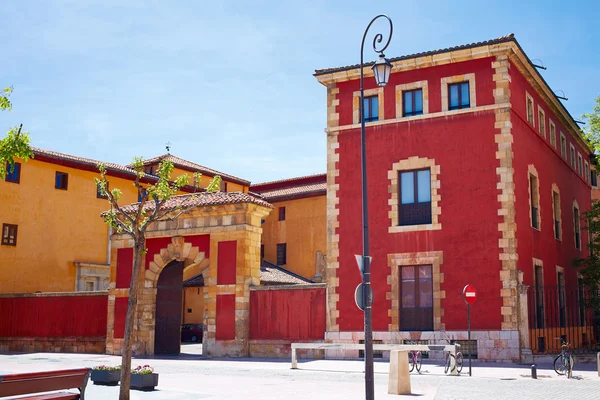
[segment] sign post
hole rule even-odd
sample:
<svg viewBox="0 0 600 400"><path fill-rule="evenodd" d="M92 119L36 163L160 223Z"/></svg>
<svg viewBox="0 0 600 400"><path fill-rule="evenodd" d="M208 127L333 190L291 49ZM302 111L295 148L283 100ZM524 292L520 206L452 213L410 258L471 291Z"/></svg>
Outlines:
<svg viewBox="0 0 600 400"><path fill-rule="evenodd" d="M471 332L470 327L470 305L474 303L476 299L476 292L475 288L471 285L467 284L463 290L463 296L464 300L467 305L468 334L469 358L469 376L472 376L471 371L471 340L470 336Z"/></svg>

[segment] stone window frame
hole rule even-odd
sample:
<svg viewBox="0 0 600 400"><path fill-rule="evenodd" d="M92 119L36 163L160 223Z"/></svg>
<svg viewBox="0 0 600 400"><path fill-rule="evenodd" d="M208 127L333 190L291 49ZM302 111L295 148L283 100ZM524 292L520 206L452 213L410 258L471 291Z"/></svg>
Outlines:
<svg viewBox="0 0 600 400"><path fill-rule="evenodd" d="M590 169L589 164L588 162L584 160L584 165L585 179L588 184L590 181Z"/></svg>
<svg viewBox="0 0 600 400"><path fill-rule="evenodd" d="M364 90L364 97L378 96L378 121L365 122L366 125L379 122L384 120L384 86L375 88ZM360 100L360 91L354 91L353 94L353 124L361 124L360 113L361 109Z"/></svg>
<svg viewBox="0 0 600 400"><path fill-rule="evenodd" d="M575 210L577 210L577 214L579 215L579 219L581 219L580 207L576 199L574 200L573 201L572 207L572 211L574 226L573 224L574 232L574 236L573 236L575 248L576 250L580 250L582 249L581 242L582 244L581 227L581 221L576 221L575 218ZM579 233L579 243L577 243L577 233Z"/></svg>
<svg viewBox="0 0 600 400"><path fill-rule="evenodd" d="M535 128L535 104L532 96L527 92L526 93L526 119L531 125L531 126ZM530 111L529 108L530 100L531 102L531 109ZM531 110L531 114L530 113Z"/></svg>
<svg viewBox="0 0 600 400"><path fill-rule="evenodd" d="M538 129L540 134L545 138L546 138L546 132L545 113L544 111L540 105L538 105Z"/></svg>
<svg viewBox="0 0 600 400"><path fill-rule="evenodd" d="M539 175L534 165L530 164L528 167L528 173L527 177L528 185L528 195L529 207L530 213L529 211L530 226L534 229L541 231L541 214L540 187ZM537 208L536 213L538 225L537 227L533 227L533 220L531 211L532 203L532 199L537 199ZM532 194L531 181L530 176L534 176L536 178L537 184L534 192Z"/></svg>
<svg viewBox="0 0 600 400"><path fill-rule="evenodd" d="M476 97L476 82L474 73L469 73L467 74L450 76L441 78L440 81L441 86L441 90L442 112L448 112L461 111L459 110L450 110L449 106L448 85L456 83L465 82L469 82L469 93L470 103L469 108L473 108L477 106Z"/></svg>
<svg viewBox="0 0 600 400"><path fill-rule="evenodd" d="M549 125L550 141L551 145L556 149L557 148L556 135L556 126L554 122L550 119L549 120Z"/></svg>
<svg viewBox="0 0 600 400"><path fill-rule="evenodd" d="M562 234L563 226L562 217L561 196L559 188L557 184L553 182L552 187L552 198L551 196L552 201L553 231L555 240L562 241L563 236ZM556 212L554 198L555 192L558 196L558 200L559 206L558 213ZM558 236L557 238L556 231L556 225L553 221L558 220L559 224L559 229Z"/></svg>
<svg viewBox="0 0 600 400"><path fill-rule="evenodd" d="M403 117L403 92L412 90L421 89L422 91L422 99L423 111L422 115L425 115L429 113L428 88L428 80L421 80L423 81L418 81L404 84L396 85L396 118L411 118L411 116Z"/></svg>
<svg viewBox="0 0 600 400"><path fill-rule="evenodd" d="M583 177L583 159L582 155L578 150L577 155L577 171L579 174L579 175Z"/></svg>
<svg viewBox="0 0 600 400"><path fill-rule="evenodd" d="M532 266L533 272L532 285L535 291L537 287L544 289L544 283L545 279L544 274L544 266L542 260L534 257L532 257ZM538 293L535 293L534 300L534 318L535 316L534 324L534 329L545 329L543 328L537 328L537 297ZM543 321L543 325L545 328L547 323L546 318L547 309L546 311L546 296L541 296L542 300L542 309L544 310ZM536 271L536 267L540 267L542 272L541 275L542 281L539 286L538 286L536 281L537 277Z"/></svg>
<svg viewBox="0 0 600 400"><path fill-rule="evenodd" d="M388 189L390 196L388 200L388 204L392 209L387 213L390 220L389 233L436 230L442 230L442 225L438 218L441 214L441 197L439 193L440 185L440 166L435 163L435 159L423 158L415 156L407 159L400 160L392 165L392 169L388 171L388 178L390 182ZM432 215L432 224L411 225L399 226L399 172L430 168L431 211Z"/></svg>
<svg viewBox="0 0 600 400"><path fill-rule="evenodd" d="M561 155L566 161L567 159L567 143L565 134L561 131L560 134L560 149ZM563 145L564 143L564 147Z"/></svg>
<svg viewBox="0 0 600 400"><path fill-rule="evenodd" d="M570 164L573 169L576 170L577 168L576 154L574 145L571 143L569 144L570 156Z"/></svg>
<svg viewBox="0 0 600 400"><path fill-rule="evenodd" d="M399 274L400 267L407 266L428 265L432 265L433 305L433 313L434 317L433 326L434 331L441 331L445 330L445 325L440 321L444 313L440 300L445 299L445 291L441 289L441 285L444 281L444 275L441 271L441 264L443 264L443 251L432 251L428 252L404 253L395 253L387 255L388 267L390 267L390 272L386 279L391 291L386 293L386 300L391 301L391 305L387 315L391 318L391 322L388 326L389 332L395 332L399 331L400 313L400 300L399 295L400 291Z"/></svg>

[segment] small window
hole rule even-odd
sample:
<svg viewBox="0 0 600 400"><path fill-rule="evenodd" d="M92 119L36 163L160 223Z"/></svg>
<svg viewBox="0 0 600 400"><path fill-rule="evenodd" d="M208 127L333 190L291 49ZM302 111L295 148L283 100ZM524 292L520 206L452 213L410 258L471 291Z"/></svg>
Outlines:
<svg viewBox="0 0 600 400"><path fill-rule="evenodd" d="M575 150L573 144L570 144L570 164L573 169L576 169L576 165Z"/></svg>
<svg viewBox="0 0 600 400"><path fill-rule="evenodd" d="M286 217L286 208L284 207L279 207L279 221L285 221Z"/></svg>
<svg viewBox="0 0 600 400"><path fill-rule="evenodd" d="M460 82L462 83L449 84L448 86L449 106L449 110L453 110L466 108L470 108L470 103L469 82Z"/></svg>
<svg viewBox="0 0 600 400"><path fill-rule="evenodd" d="M430 224L432 223L431 201L431 179L430 168L413 171L403 171L399 172L399 179L400 183L399 194L400 201L399 208L399 226Z"/></svg>
<svg viewBox="0 0 600 400"><path fill-rule="evenodd" d="M154 167L152 166L146 166L144 170L145 173L152 175L154 174Z"/></svg>
<svg viewBox="0 0 600 400"><path fill-rule="evenodd" d="M373 122L378 121L379 99L377 95L364 98L363 107L363 117L365 122Z"/></svg>
<svg viewBox="0 0 600 400"><path fill-rule="evenodd" d="M545 115L544 111L538 106L538 122L539 132L545 139L546 135L546 132Z"/></svg>
<svg viewBox="0 0 600 400"><path fill-rule="evenodd" d="M145 189L141 189L143 190L138 190L138 202L142 202L142 200L146 197L147 193L147 190Z"/></svg>
<svg viewBox="0 0 600 400"><path fill-rule="evenodd" d="M575 242L575 248L581 250L581 238L580 221L580 217L579 210L575 205L573 209L574 216L574 220Z"/></svg>
<svg viewBox="0 0 600 400"><path fill-rule="evenodd" d="M565 160L567 157L567 153L566 138L564 134L564 133L561 132L560 135L560 145L561 155Z"/></svg>
<svg viewBox="0 0 600 400"><path fill-rule="evenodd" d="M103 191L100 183L97 183L97 198L107 199L108 197L105 191ZM108 187L107 188L108 190Z"/></svg>
<svg viewBox="0 0 600 400"><path fill-rule="evenodd" d="M582 157L580 153L578 153L578 155L577 162L578 160L577 169L579 174L583 176L583 162Z"/></svg>
<svg viewBox="0 0 600 400"><path fill-rule="evenodd" d="M67 190L68 186L68 175L67 173L59 172L57 170L55 177L55 188L58 189L63 190Z"/></svg>
<svg viewBox="0 0 600 400"><path fill-rule="evenodd" d="M94 282L87 281L85 284L86 288L86 291L94 291L95 289L95 287Z"/></svg>
<svg viewBox="0 0 600 400"><path fill-rule="evenodd" d="M589 183L590 182L589 165L587 161L584 161L584 177L586 181L587 182Z"/></svg>
<svg viewBox="0 0 600 400"><path fill-rule="evenodd" d="M533 99L527 92L526 97L526 104L527 120L531 125L535 126L534 113L534 106Z"/></svg>
<svg viewBox="0 0 600 400"><path fill-rule="evenodd" d="M530 185L530 192L531 214L531 221L532 227L536 229L540 229L539 218L540 214L539 205L539 194L538 179L535 175L531 174L529 175Z"/></svg>
<svg viewBox="0 0 600 400"><path fill-rule="evenodd" d="M416 89L414 90L405 91L402 93L403 97L403 116L414 116L423 114L423 102L422 89Z"/></svg>
<svg viewBox="0 0 600 400"><path fill-rule="evenodd" d="M561 240L561 223L560 194L554 191L553 192L553 205L554 219L554 223L555 239L557 240Z"/></svg>
<svg viewBox="0 0 600 400"><path fill-rule="evenodd" d="M21 164L17 162L16 162L11 166L8 162L6 166L6 170L5 181L10 182L19 184L20 182L20 178Z"/></svg>
<svg viewBox="0 0 600 400"><path fill-rule="evenodd" d="M592 168L590 172L590 182L593 187L597 188L598 186L597 174L595 170L595 169Z"/></svg>
<svg viewBox="0 0 600 400"><path fill-rule="evenodd" d="M286 257L286 245L285 243L283 244L277 244L277 265L286 265L287 262Z"/></svg>
<svg viewBox="0 0 600 400"><path fill-rule="evenodd" d="M220 187L220 191L223 192L227 192L227 182L223 180L221 180Z"/></svg>
<svg viewBox="0 0 600 400"><path fill-rule="evenodd" d="M556 148L556 127L554 123L550 120L549 122L550 130L550 142L553 147Z"/></svg>
<svg viewBox="0 0 600 400"><path fill-rule="evenodd" d="M1 244L4 245L12 246L16 246L17 242L17 233L18 227L17 225L9 224L3 224L2 233L2 240Z"/></svg>

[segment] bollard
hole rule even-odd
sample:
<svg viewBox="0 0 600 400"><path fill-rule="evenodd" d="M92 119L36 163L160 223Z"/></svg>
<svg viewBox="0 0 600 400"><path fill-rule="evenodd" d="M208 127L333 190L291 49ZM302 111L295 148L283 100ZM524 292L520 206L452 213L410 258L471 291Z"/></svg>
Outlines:
<svg viewBox="0 0 600 400"><path fill-rule="evenodd" d="M388 394L407 395L411 395L411 388L408 359L408 351L391 350L390 353L390 362L388 388Z"/></svg>
<svg viewBox="0 0 600 400"><path fill-rule="evenodd" d="M537 379L537 369L535 364L532 364L531 367L531 375L532 379Z"/></svg>

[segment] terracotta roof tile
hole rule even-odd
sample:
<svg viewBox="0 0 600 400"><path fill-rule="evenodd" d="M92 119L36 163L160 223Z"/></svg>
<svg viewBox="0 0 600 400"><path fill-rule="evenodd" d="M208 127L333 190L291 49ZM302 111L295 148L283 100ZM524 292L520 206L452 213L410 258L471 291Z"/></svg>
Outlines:
<svg viewBox="0 0 600 400"><path fill-rule="evenodd" d="M512 32L511 34L494 39L485 41L452 47L407 55L391 58L388 60L391 62L399 61L414 58L433 55L443 53L459 50L468 49L483 46L502 43L512 41L516 41ZM314 76L324 75L325 74L349 70L358 69L360 65L358 64L346 66L329 68L315 70ZM375 62L369 62L364 64L365 67L371 66Z"/></svg>
<svg viewBox="0 0 600 400"><path fill-rule="evenodd" d="M261 266L260 276L261 284L267 283L268 284L303 284L314 283L310 280L306 279L287 270L281 267L265 262L264 260Z"/></svg>
<svg viewBox="0 0 600 400"><path fill-rule="evenodd" d="M317 196L326 194L326 174L317 174L315 175L291 178L275 181L265 182L257 184L251 186L252 191L259 193L264 199L271 202L294 198L309 197Z"/></svg>
<svg viewBox="0 0 600 400"><path fill-rule="evenodd" d="M144 165L148 165L158 163L163 160L167 160L173 163L174 166L179 167L186 169L190 169L205 174L212 176L219 175L224 179L230 181L236 182L246 186L250 186L250 181L209 168L186 160L169 154L165 154L145 160L144 161Z"/></svg>
<svg viewBox="0 0 600 400"><path fill-rule="evenodd" d="M69 161L78 164L83 165L90 166L96 169L98 164L104 164L108 170L123 172L128 174L135 175L135 171L128 166L91 159L70 155L53 151L41 149L35 147L31 147L35 157L36 156L44 156L48 158L53 159L57 161Z"/></svg>
<svg viewBox="0 0 600 400"><path fill-rule="evenodd" d="M200 193L180 195L174 196L167 200L161 209L165 211L174 210L179 207L187 208L192 207L215 206L220 205L249 203L256 204L264 207L273 208L271 204L261 199L239 192L218 192L208 193ZM139 203L134 203L121 208L128 213L134 212L139 208ZM155 205L154 201L149 201L144 204L144 210L151 211L155 209Z"/></svg>
<svg viewBox="0 0 600 400"><path fill-rule="evenodd" d="M256 183L252 184L252 188L276 184L285 183L291 182L292 184L297 181L310 180L315 178L319 180L326 180L326 174L322 173L323 174L316 174L297 177L287 178L279 180L269 181Z"/></svg>

